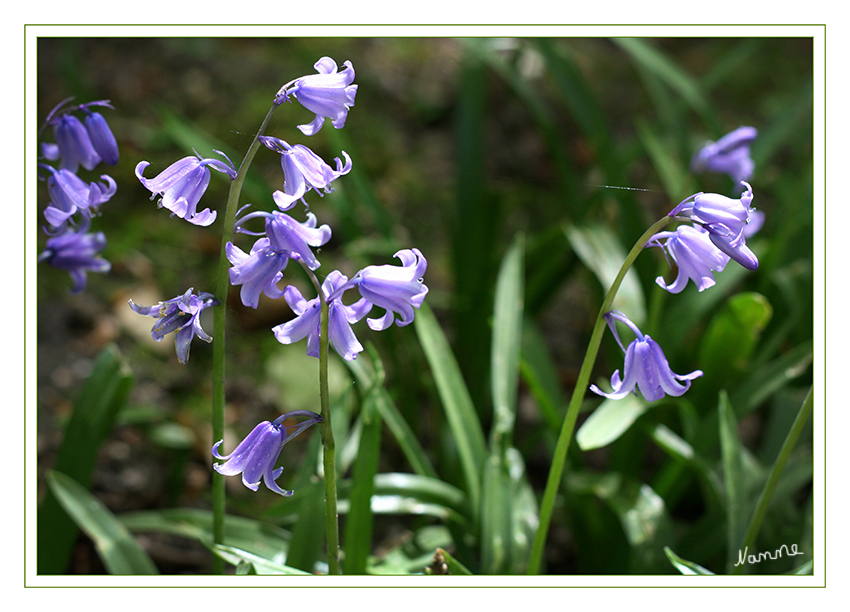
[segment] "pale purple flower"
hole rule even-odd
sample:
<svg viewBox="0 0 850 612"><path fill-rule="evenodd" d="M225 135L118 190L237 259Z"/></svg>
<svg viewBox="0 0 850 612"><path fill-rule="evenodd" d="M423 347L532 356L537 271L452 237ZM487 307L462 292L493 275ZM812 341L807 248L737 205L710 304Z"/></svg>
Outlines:
<svg viewBox="0 0 850 612"><path fill-rule="evenodd" d="M672 259L678 267L678 274L674 283L667 285L661 275L656 280L657 284L671 293L679 293L686 287L688 280L692 280L700 292L714 285L715 281L712 272L719 272L724 269L730 258L711 242L708 231L697 225L693 226L681 225L674 231L663 231L652 236L647 243L646 247L660 247L664 252L668 262Z"/></svg>
<svg viewBox="0 0 850 612"><path fill-rule="evenodd" d="M157 318L157 322L153 326L151 336L159 343L167 333L175 332L175 341L177 357L180 363L187 364L192 340L195 336L208 343L214 339L201 328L200 317L205 308L218 305L220 301L214 298L212 294L204 292L194 295L193 288L189 288L184 294L149 307L136 305L132 300L128 301L130 306L136 313Z"/></svg>
<svg viewBox="0 0 850 612"><path fill-rule="evenodd" d="M724 136L715 142L706 142L695 154L691 163L691 169L695 172L709 171L728 174L736 184L750 179L754 169L754 163L750 156L750 146L758 134L755 128L747 126L742 126Z"/></svg>
<svg viewBox="0 0 850 612"><path fill-rule="evenodd" d="M747 247L745 229L750 220L750 216L754 211L751 206L753 195L751 186L745 182L741 182L745 190L737 200L718 194L697 193L684 200L669 213L670 217L682 216L694 221L708 231L711 242L727 255L747 269L755 271L758 267L758 260L754 253Z"/></svg>
<svg viewBox="0 0 850 612"><path fill-rule="evenodd" d="M325 224L317 227L317 219L313 213L306 213L307 218L303 223L282 212L276 211L269 212L259 211L245 215L236 222L236 231L251 233L244 230L241 226L249 219L260 217L265 219L265 234L269 241L269 248L288 253L288 257L299 259L311 270L316 270L320 265L311 248L324 246L330 239L332 234L331 228Z"/></svg>
<svg viewBox="0 0 850 612"><path fill-rule="evenodd" d="M217 213L208 208L198 212L197 207L210 182L210 167L229 176L232 181L236 175L236 169L224 153L215 151L227 159L227 163L214 159L207 159L196 156L187 156L169 166L153 179L146 179L142 174L151 163L143 160L136 165L135 174L142 184L155 195L160 195L159 205L169 210L176 215L196 225L207 226L214 222Z"/></svg>
<svg viewBox="0 0 850 612"><path fill-rule="evenodd" d="M291 94L309 111L316 113L315 119L309 124L297 126L305 135L312 136L320 130L326 118L330 119L333 127L338 129L344 126L349 108L354 105L358 85L352 85L355 75L352 63L348 61L344 62L344 69L339 73L336 62L329 57L323 57L313 66L319 74L303 76L283 86L275 97L275 104L279 105L288 99Z"/></svg>
<svg viewBox="0 0 850 612"><path fill-rule="evenodd" d="M380 318L367 320L369 327L377 331L385 330L395 321L398 326L406 326L414 320L414 307L419 309L429 289L423 282L423 277L427 267L427 261L419 250L414 248L397 251L394 256L401 260L402 266L386 265L368 266L357 273L349 284L357 287L362 297L374 305L385 309L386 313ZM397 313L399 318L395 319Z"/></svg>
<svg viewBox="0 0 850 612"><path fill-rule="evenodd" d="M215 470L226 477L242 474L242 482L249 489L257 491L261 479L270 490L285 497L293 496L293 491L280 488L276 481L283 471L283 467L275 468L275 464L285 444L290 440L314 424L323 421L321 415L305 410L297 410L282 415L272 422L265 421L258 424L237 446L231 454L221 456L218 451L224 440L217 441L212 448L212 456L226 463L212 465ZM292 428L288 428L282 424L287 418L301 416L310 417Z"/></svg>
<svg viewBox="0 0 850 612"><path fill-rule="evenodd" d="M248 255L230 241L225 246L227 259L233 264L229 271L231 285L242 285L240 296L243 305L257 309L260 295L264 293L272 299L277 299L283 296L283 291L278 288L277 284L283 277L282 272L285 268L289 260L289 252L272 247L268 238L264 237L257 239Z"/></svg>
<svg viewBox="0 0 850 612"><path fill-rule="evenodd" d="M101 232L88 233L90 221L85 217L80 227L75 230L69 229L62 233L48 239L45 250L38 257L39 262L45 261L51 265L68 271L73 282L71 293L78 293L85 289L87 277L86 272L108 272L111 268L111 263L98 255L105 248L107 243L105 235Z"/></svg>
<svg viewBox="0 0 850 612"><path fill-rule="evenodd" d="M60 168L76 173L81 164L86 170L92 170L101 160L91 141L89 134L82 122L75 116L68 114L64 114L57 118L54 124L54 133L60 156Z"/></svg>
<svg viewBox="0 0 850 612"><path fill-rule="evenodd" d="M85 119L85 126L91 142L94 149L103 161L110 165L114 165L118 163L119 159L119 154L117 142L112 132L103 116L99 113L86 108L87 115Z"/></svg>
<svg viewBox="0 0 850 612"><path fill-rule="evenodd" d="M62 168L57 170L46 164L39 164L40 167L48 171L50 175L47 180L47 186L51 201L43 213L49 224L59 229L74 213L79 212L85 217L90 217L96 213L99 206L109 200L117 192L117 183L107 175L101 175L102 183L93 182L86 183L70 170Z"/></svg>
<svg viewBox="0 0 850 612"><path fill-rule="evenodd" d="M338 271L332 271L326 278L322 284L321 288L329 307L329 337L331 345L344 360L351 361L364 349L352 331L351 325L364 317L373 306L364 298L347 307L342 301L342 293L349 287L348 278ZM278 341L284 344L291 344L307 338L307 355L319 358L320 344L321 307L319 297L307 301L295 286L287 286L284 291L284 298L297 316L289 322L276 326L272 329Z"/></svg>
<svg viewBox="0 0 850 612"><path fill-rule="evenodd" d="M287 210L293 207L299 199L307 206L303 198L306 193L312 189L321 196L322 192L330 194L333 190L329 184L350 171L353 165L346 151L341 151L346 163L335 157L336 171L332 168L317 155L307 147L303 145L290 145L284 141L277 138L261 136L260 140L270 149L281 154L281 164L284 174L284 187L283 191L278 190L273 193L273 197L278 207L282 210Z"/></svg>
<svg viewBox="0 0 850 612"><path fill-rule="evenodd" d="M660 346L647 335L642 334L635 324L619 311L613 311L603 315L621 348L624 348L616 329L616 321L622 321L637 337L625 348L624 375L620 380L619 370L615 371L611 378L612 393L605 393L595 385L590 385L590 390L597 394L613 400L623 399L630 393L640 393L648 401L660 400L666 395L681 396L689 389L692 380L703 375L703 371L697 370L685 375L679 375L672 372Z"/></svg>

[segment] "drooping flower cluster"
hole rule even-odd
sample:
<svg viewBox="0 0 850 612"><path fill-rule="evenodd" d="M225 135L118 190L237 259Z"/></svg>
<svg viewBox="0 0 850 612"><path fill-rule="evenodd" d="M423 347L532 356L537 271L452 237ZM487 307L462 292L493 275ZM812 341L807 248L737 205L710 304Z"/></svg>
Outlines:
<svg viewBox="0 0 850 612"><path fill-rule="evenodd" d="M226 245L227 258L234 265L230 270L231 284L241 286L240 297L244 305L257 309L261 293L272 299L283 297L296 316L290 321L276 326L271 330L281 344L291 344L307 338L307 355L319 357L322 298L329 304L329 343L345 360L354 360L363 349L350 326L366 317L376 305L386 311L380 318L368 319L369 327L377 331L387 329L393 322L402 327L413 321L415 308L419 308L428 290L422 279L428 262L418 249L402 249L395 254L403 265L366 266L350 279L338 270L328 273L321 285L322 295L308 300L296 286L279 287L284 270L290 258L313 272L321 266L312 249L325 245L331 239L331 229L326 225L317 226L315 214L306 212L306 221L300 223L283 211L290 211L299 200L309 209L305 196L312 191L322 196L333 191L331 183L350 172L353 162L345 150L334 160L334 168L306 146L299 144L292 145L276 137L262 135L259 140L269 149L281 155L281 166L284 175L283 189L274 191L272 197L279 210L251 212L236 220L236 232L258 236L248 254L231 242ZM354 69L349 61L339 73L335 62L325 56L314 65L319 74L298 78L282 87L275 99L275 105L288 101L290 94L317 116L312 124L298 126L304 134L311 135L319 131L325 118L329 118L336 129L344 127L349 107L353 105L357 87L353 85ZM249 232L245 226L250 219L264 219L264 232ZM349 305L342 302L345 291L359 289L360 299Z"/></svg>
<svg viewBox="0 0 850 612"><path fill-rule="evenodd" d="M749 156L749 148L758 133L753 127L741 127L713 143L706 144L695 155L691 166L694 171L710 170L727 173L742 186L743 192L737 199L714 193L695 193L668 212L668 217L688 221L691 225L681 225L670 231L661 231L650 237L645 246L661 248L669 264L675 263L678 269L676 279L668 284L661 275L655 280L659 286L671 293L681 293L691 280L700 292L715 285L714 273L722 272L731 259L750 271L758 269L758 259L745 242L763 226L764 214L752 207L753 189L746 181L752 174L754 165ZM603 315L621 347L614 322L618 320L627 325L637 336L626 351L623 380L616 370L611 379L613 394L603 392L594 384L590 390L611 399L619 399L639 390L649 402L667 395L682 395L690 387L690 380L701 375L700 370L681 377L672 373L661 349L649 336L643 336L635 324L621 313L614 311Z"/></svg>
<svg viewBox="0 0 850 612"><path fill-rule="evenodd" d="M38 165L42 179L46 180L50 201L43 212L48 225L44 230L49 236L45 250L39 255L38 260L68 271L73 281L72 293L82 292L86 285L86 272L108 272L112 265L99 255L107 245L103 232L89 232L92 218L99 213L99 207L111 199L117 191L116 182L108 175L100 175L101 182L84 180L77 174L80 167L89 172L102 162L115 166L119 160L117 141L103 116L91 107L112 107L107 99L64 108L70 98L59 103L48 115L42 129L52 127L56 143L44 142L40 144L41 160ZM86 115L82 122L74 112ZM47 162L58 161L58 168Z"/></svg>
<svg viewBox="0 0 850 612"><path fill-rule="evenodd" d="M328 343L346 360L354 360L363 349L350 326L368 316L375 307L385 310L379 317L366 319L370 328L377 331L410 324L428 291L422 279L428 262L418 249L401 249L395 255L403 265L367 265L350 279L338 270L330 272L320 284L314 273L321 265L314 251L330 242L332 231L328 225L319 223L305 199L312 191L322 196L333 192L332 183L352 170L352 160L344 150L331 166L304 144L291 144L277 137L260 134L258 141L280 156L283 186L270 194L277 210L245 212L250 205L243 206L236 214L233 232L255 236L253 243L247 251L228 240L223 251L232 265L228 272L231 285L240 287L240 298L245 307L258 308L262 294L271 299L284 298L296 317L271 329L276 339L284 345L307 339L307 354L318 357L320 353L323 303L327 304ZM284 444L322 418L309 411L295 411L257 425L229 456L218 454L223 440L212 446L213 457L225 462L214 466L221 475L241 475L246 487L257 490L261 478L269 489L287 497L293 493L276 485L283 468L273 468ZM210 182L211 168L235 180L239 173L224 153L216 151L226 162L194 155L178 160L152 179L143 175L150 162L140 161L134 171L139 180L170 213L198 226L210 226L216 219L218 212L209 208L197 210ZM280 88L273 101L274 109L293 98L315 115L313 122L296 126L306 136L318 133L328 118L335 129L343 128L356 97L355 72L350 60L340 69L330 57L323 57L313 66L318 73L297 78ZM190 342L196 336L209 343L213 339L199 326L202 310L221 303L208 293L193 294L191 288L181 296L147 307L129 303L136 313L157 318L151 334L156 341L175 331L178 359L182 364L188 361ZM321 294L310 300L295 286L280 287L290 259L304 267ZM79 197L57 209L62 213L72 209L89 210L100 204L92 187L88 200ZM283 426L284 419L296 416L310 417L293 429ZM298 220L289 213L300 201L305 207L305 220ZM361 295L352 305L342 302L347 290L357 290ZM251 221L262 220L262 231L248 230ZM99 192L109 191L107 184Z"/></svg>

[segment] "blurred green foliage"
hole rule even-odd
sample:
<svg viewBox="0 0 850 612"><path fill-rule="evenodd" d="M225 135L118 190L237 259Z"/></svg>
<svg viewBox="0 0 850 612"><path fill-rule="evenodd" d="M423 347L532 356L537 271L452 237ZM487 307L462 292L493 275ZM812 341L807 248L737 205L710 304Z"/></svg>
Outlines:
<svg viewBox="0 0 850 612"><path fill-rule="evenodd" d="M331 384L339 466L346 572L435 573L437 551L445 548L448 569L476 573L522 573L552 450L601 298L610 282L613 253L626 252L649 225L694 191L733 193L728 177L688 172L689 159L698 146L744 124L760 130L753 147L755 206L767 214L765 226L750 243L761 264L752 274L731 263L708 291L670 295L655 286L656 276L674 274L656 248L639 257L621 299L641 311L642 329L661 344L674 372L705 371L684 397L610 407L590 393L564 478L546 550L545 571L552 573L634 574L728 572L769 471L812 382L813 290L812 38L749 38L586 39L298 38L39 38L38 45L38 113L43 118L61 98L110 99L116 110L103 111L119 142L122 160L108 171L120 187L93 225L107 234L110 275L91 274L85 294L70 297L65 272L39 267L39 426L49 440L60 440L69 395L81 386L88 364L107 341L119 345L137 380L116 428L137 435L137 446L171 476L140 504L114 508L132 531L168 532L210 546L208 515L196 514L208 506L210 349L199 344L187 367L177 366L173 350L159 350L126 306L127 298L145 304L213 287L220 245L216 228L197 228L159 211L132 172L140 160L150 161L151 176L184 155L222 150L238 163L279 87L325 56L355 64L359 94L343 131L327 127L309 140L294 128L313 116L297 104L280 108L266 133L310 147L326 160L348 152L355 166L323 199L310 194L311 211L333 228L333 240L321 250L322 272L338 269L349 276L368 263L390 263L395 250L417 246L427 257L429 296L413 328L355 332L371 348L347 369L335 362ZM257 526L215 551L243 573L323 569L318 444L316 435L287 444L282 485L297 491L289 500L237 486L229 490L228 511ZM269 329L292 316L282 299L247 310L233 291L228 299L228 428L237 440L261 420L310 406L316 369L304 346L283 347ZM807 429L787 463L754 546L764 552L795 544L808 555L749 565L743 572L782 574L812 559L812 447ZM278 155L259 152L242 200L265 210L282 181ZM598 382L622 365L622 352L608 336L595 369ZM215 175L202 204L222 210L227 181ZM162 444L164 424L194 433L193 444ZM40 457L42 470L53 466L49 443ZM271 529L278 537L275 551L261 545ZM287 281L310 287L298 273L287 269Z"/></svg>

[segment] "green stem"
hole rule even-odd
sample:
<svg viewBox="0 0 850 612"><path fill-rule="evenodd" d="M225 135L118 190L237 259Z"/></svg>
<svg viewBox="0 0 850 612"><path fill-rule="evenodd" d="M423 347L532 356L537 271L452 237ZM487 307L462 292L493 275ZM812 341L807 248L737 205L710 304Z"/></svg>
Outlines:
<svg viewBox="0 0 850 612"><path fill-rule="evenodd" d="M320 300L321 314L320 335L319 375L321 415L323 419L321 426L321 434L323 445L323 465L326 507L326 521L328 568L329 575L340 575L340 558L335 459L335 442L333 434L329 404L328 366L329 354L329 305L316 275L304 263L299 260L314 285Z"/></svg>
<svg viewBox="0 0 850 612"><path fill-rule="evenodd" d="M243 159L235 177L231 183L224 215L220 256L215 295L222 303L220 307L214 309L213 330L213 360L212 373L213 379L212 428L214 441L222 440L224 436L225 376L226 321L227 299L229 284L229 264L226 254L226 245L233 239L236 214L240 195L246 174L255 155L261 144L259 138L266 128L277 106L272 106L262 124ZM224 477L213 470L212 490L213 538L214 544L224 544L225 520L225 484ZM224 570L223 560L216 555L213 558L213 573L222 574Z"/></svg>
<svg viewBox="0 0 850 612"><path fill-rule="evenodd" d="M812 386L803 402L773 465L757 503L740 548L741 552L754 544L754 543L779 479L790 455L794 448L813 409L813 388ZM732 574L741 574L744 564L733 566Z"/></svg>
<svg viewBox="0 0 850 612"><path fill-rule="evenodd" d="M530 555L527 573L532 576L539 572L555 501L563 473L570 444L581 404L588 385L593 365L597 356L605 326L603 315L609 311L622 281L650 237L662 229L675 219L666 215L650 227L639 239L629 253L604 299L596 320L584 360L581 367L556 445L552 463L541 503L538 527Z"/></svg>

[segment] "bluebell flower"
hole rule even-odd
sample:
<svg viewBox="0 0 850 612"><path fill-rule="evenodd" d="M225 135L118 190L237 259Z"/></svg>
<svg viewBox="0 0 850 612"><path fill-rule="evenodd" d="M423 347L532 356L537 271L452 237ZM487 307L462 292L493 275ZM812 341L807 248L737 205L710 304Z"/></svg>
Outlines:
<svg viewBox="0 0 850 612"><path fill-rule="evenodd" d="M175 332L175 343L177 356L180 363L186 364L189 357L191 341L195 336L208 343L214 339L203 331L199 318L204 309L222 303L209 293L202 292L195 296L191 287L182 295L149 307L136 305L131 299L129 303L132 310L139 314L154 317L159 320L153 325L151 336L159 343L167 333Z"/></svg>
<svg viewBox="0 0 850 612"><path fill-rule="evenodd" d="M317 219L313 213L306 213L307 219L303 222L299 222L287 214L277 211L268 212L259 211L245 215L236 222L236 231L247 233L241 226L248 220L259 217L265 219L265 235L269 240L269 247L282 252L288 253L288 257L298 259L304 263L310 270L316 270L320 265L311 248L324 246L330 239L332 234L331 228L325 224L317 227Z"/></svg>
<svg viewBox="0 0 850 612"><path fill-rule="evenodd" d="M75 116L68 114L63 114L56 119L54 125L54 133L60 156L60 168L76 173L81 164L86 170L92 170L101 160L91 141L89 134L82 122Z"/></svg>
<svg viewBox="0 0 850 612"><path fill-rule="evenodd" d="M96 213L100 205L108 201L117 192L117 183L107 175L101 175L102 183L86 183L70 170L61 168L57 170L48 165L38 164L41 168L46 169L50 174L47 180L47 186L51 201L43 213L49 224L59 229L73 215L79 211L84 217L91 217Z"/></svg>
<svg viewBox="0 0 850 612"><path fill-rule="evenodd" d="M73 282L71 293L78 293L84 290L87 279L86 272L108 272L111 268L111 263L98 255L107 245L106 236L102 232L88 233L90 221L85 217L78 229L69 229L48 239L45 250L38 257L39 262L45 261L51 265L68 271Z"/></svg>
<svg viewBox="0 0 850 612"><path fill-rule="evenodd" d="M321 287L329 308L329 337L331 345L344 360L352 361L363 349L350 326L364 317L373 306L364 297L348 307L342 301L342 295L349 286L348 278L338 271L333 271L326 277ZM283 344L291 344L307 338L307 355L319 358L320 344L321 305L319 297L307 301L295 286L287 286L284 291L285 300L295 313L295 318L272 329L277 340Z"/></svg>
<svg viewBox="0 0 850 612"><path fill-rule="evenodd" d="M290 440L314 424L323 421L321 416L310 411L300 410L283 414L272 422L265 421L258 424L237 446L230 455L220 455L218 450L224 440L216 442L212 448L212 456L226 463L212 465L215 470L226 477L242 474L242 482L249 489L257 491L261 479L270 490L285 497L293 496L293 491L283 489L275 482L282 472L283 467L275 468L275 464L285 444ZM310 418L289 429L282 424L287 418L305 416Z"/></svg>
<svg viewBox="0 0 850 612"><path fill-rule="evenodd" d="M41 143L41 153L44 158L53 161L61 158L60 167L75 173L80 165L91 171L101 160L113 166L118 162L119 156L117 143L106 121L100 113L89 109L93 106L102 106L113 108L108 100L98 100L67 109L61 108L74 98L72 97L64 100L53 108L45 121L45 125L53 125L57 143ZM85 125L76 117L70 114L74 111L83 111L87 114Z"/></svg>
<svg viewBox="0 0 850 612"><path fill-rule="evenodd" d="M229 176L232 181L236 175L236 169L224 153L214 151L227 159L227 163L214 159L207 159L196 156L185 157L169 166L153 179L146 179L142 173L151 163L143 160L136 165L135 174L142 184L155 195L161 195L159 205L171 211L175 215L199 226L207 226L214 222L218 213L207 208L198 212L197 207L210 182L210 167Z"/></svg>
<svg viewBox="0 0 850 612"><path fill-rule="evenodd" d="M303 76L283 86L275 97L275 104L279 105L285 101L289 102L289 96L293 95L305 108L317 114L310 124L297 126L305 135L312 136L320 130L326 118L330 119L333 127L338 129L344 126L349 108L354 105L358 85L352 85L355 77L353 66L350 61L344 62L344 69L339 72L335 61L328 57L323 57L313 66L319 74Z"/></svg>
<svg viewBox="0 0 850 612"><path fill-rule="evenodd" d="M90 110L86 108L87 115L85 119L85 126L91 142L94 149L103 161L110 165L116 165L119 160L119 154L117 142L108 124L103 116L98 112Z"/></svg>
<svg viewBox="0 0 850 612"><path fill-rule="evenodd" d="M668 214L672 217L682 216L694 221L708 231L710 241L724 253L747 269L755 271L758 267L758 259L746 244L746 235L745 230L750 220L750 215L755 211L752 207L753 194L751 186L745 182L741 182L745 190L737 200L715 193L697 193L685 199Z"/></svg>
<svg viewBox="0 0 850 612"><path fill-rule="evenodd" d="M287 210L293 207L299 199L307 205L303 200L304 195L313 188L321 197L322 192L331 193L330 183L351 170L352 162L346 151L341 151L346 163L335 157L336 169L335 171L317 155L307 147L303 145L296 145L292 146L282 140L272 137L261 136L260 140L270 149L281 154L281 164L284 174L284 189L275 191L273 197L278 207L282 210Z"/></svg>
<svg viewBox="0 0 850 612"><path fill-rule="evenodd" d="M249 255L231 242L227 243L225 249L227 258L233 265L229 271L231 284L235 286L242 285L240 296L243 305L257 309L260 294L265 293L270 299L277 299L283 296L283 291L278 288L278 284L282 279L284 270L289 260L289 252L274 248L267 237L262 237L255 241Z"/></svg>
<svg viewBox="0 0 850 612"><path fill-rule="evenodd" d="M754 163L750 156L750 146L756 137L758 132L754 127L742 126L724 136L715 142L708 142L695 153L691 163L691 169L695 172L709 171L728 174L737 185L742 181L747 181L752 175L754 168Z"/></svg>
<svg viewBox="0 0 850 612"><path fill-rule="evenodd" d="M331 238L331 228L325 224L317 228L316 216L307 212L307 220L302 223L279 211L268 212L260 211L242 216L236 223L236 232L253 233L246 230L241 226L248 220L257 217L265 219L265 235L255 241L250 253L246 253L229 241L226 246L226 255L233 265L229 272L232 285L242 285L240 296L243 304L257 309L260 294L264 293L274 300L284 295L277 285L282 278L282 273L290 259L296 259L305 264L311 271L317 269L320 265L311 248L323 246Z"/></svg>
<svg viewBox="0 0 850 612"><path fill-rule="evenodd" d="M385 330L395 321L398 326L406 326L414 320L414 307L419 309L429 289L423 282L423 277L427 267L427 261L419 250L414 248L398 251L394 256L401 260L403 266L386 265L368 266L357 273L350 282L350 286L357 286L361 296L374 305L386 309L385 315L380 318L367 320L369 327L377 331ZM399 318L395 319L397 313Z"/></svg>
<svg viewBox="0 0 850 612"><path fill-rule="evenodd" d="M674 283L667 285L661 275L656 280L657 284L671 293L679 293L686 287L688 280L692 280L700 292L714 285L715 281L712 272L722 272L730 258L713 244L709 237L708 231L697 225L693 226L681 225L674 231L665 231L657 233L650 238L646 245L648 247L660 247L664 252L669 264L671 258L678 268L678 273Z"/></svg>
<svg viewBox="0 0 850 612"><path fill-rule="evenodd" d="M597 394L613 400L622 399L630 393L640 393L648 401L660 400L666 395L681 396L689 389L692 380L703 375L703 371L697 370L685 375L679 375L672 372L660 346L647 335L642 334L635 324L619 311L613 311L603 315L621 348L625 351L624 376L620 379L619 370L615 371L611 378L612 393L605 393L595 385L590 385L590 390ZM621 321L635 334L636 338L624 349L616 328L616 321Z"/></svg>

